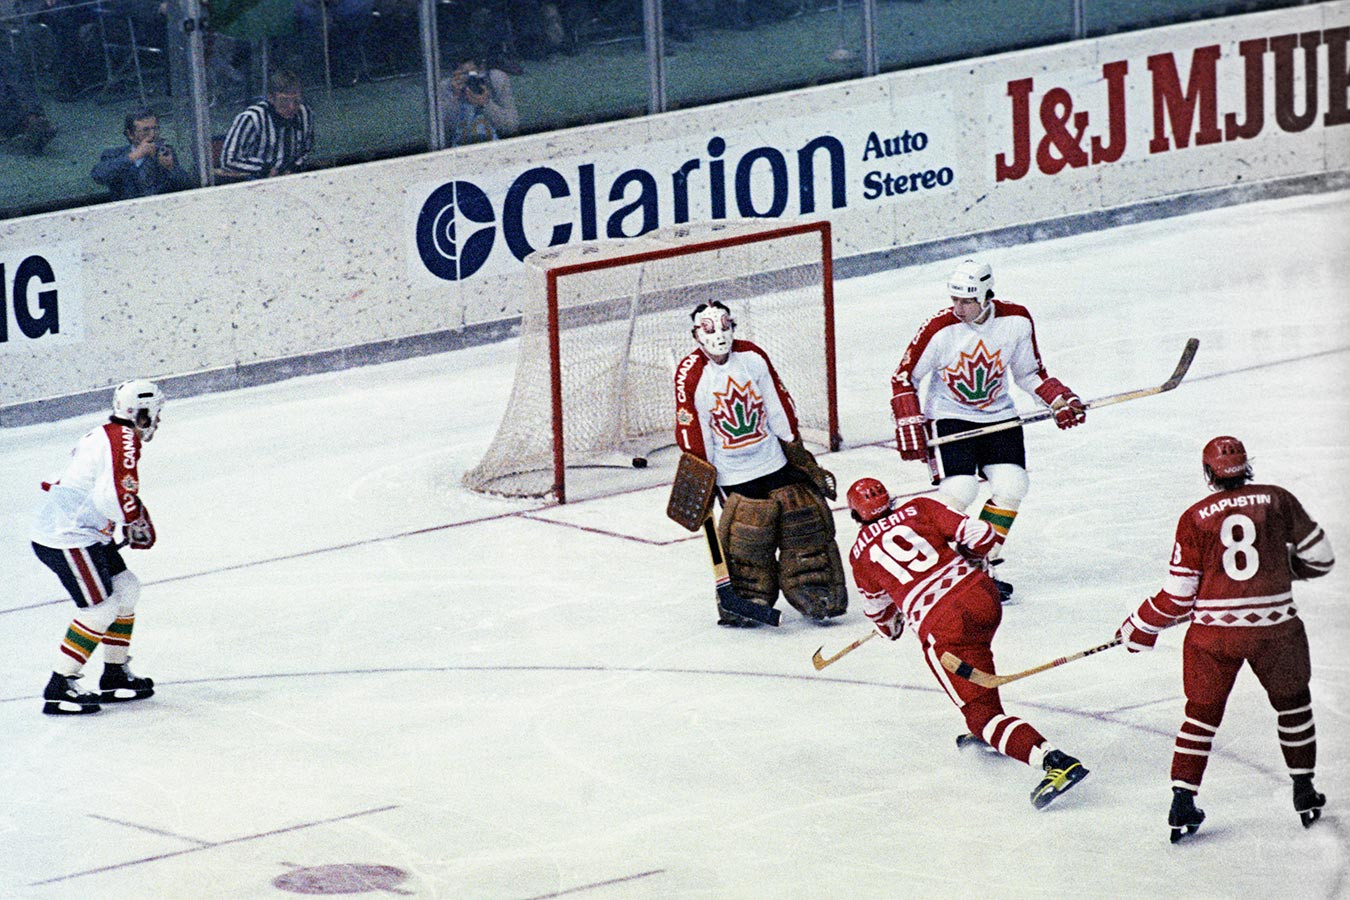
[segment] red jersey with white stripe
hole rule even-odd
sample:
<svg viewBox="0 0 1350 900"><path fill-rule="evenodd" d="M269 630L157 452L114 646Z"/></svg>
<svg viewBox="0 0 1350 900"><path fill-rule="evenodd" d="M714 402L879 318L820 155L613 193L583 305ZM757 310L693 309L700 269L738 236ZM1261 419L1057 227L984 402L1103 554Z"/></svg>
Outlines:
<svg viewBox="0 0 1350 900"><path fill-rule="evenodd" d="M1195 624L1231 627L1257 627L1278 624L1298 615L1292 599L1290 552L1326 572L1334 561L1329 541L1292 493L1275 485L1249 484L1215 493L1189 507L1179 518L1169 573L1159 597L1145 603L1167 618L1180 618L1189 610ZM1150 624L1164 624L1153 612L1141 608L1140 612Z"/></svg>
<svg viewBox="0 0 1350 900"><path fill-rule="evenodd" d="M979 325L962 322L948 309L930 318L911 342L893 376L893 393L919 388L924 379L928 379L922 407L928 419L953 418L983 423L1016 416L1016 408L1008 388L1013 381L1030 394L1048 377L1038 351L1033 320L1025 307L995 299L989 317Z"/></svg>
<svg viewBox="0 0 1350 900"><path fill-rule="evenodd" d="M988 577L951 546L960 543L973 556L986 556L997 540L989 523L968 517L929 497L914 497L885 517L862 526L849 556L856 585L863 596L864 613L889 637L895 630L887 624L898 614L917 635L927 614L947 595L961 589L969 579Z"/></svg>
<svg viewBox="0 0 1350 900"><path fill-rule="evenodd" d="M735 485L775 472L787 463L779 439L790 442L799 438L795 407L766 353L750 341L735 340L725 363L717 364L700 348L687 355L677 367L675 379L676 418L675 436L677 444L684 450L709 462L716 468L718 485Z"/></svg>
<svg viewBox="0 0 1350 900"><path fill-rule="evenodd" d="M132 426L111 422L88 432L78 441L64 470L56 481L42 484L45 493L30 535L32 542L54 548L74 548L113 540L115 526L135 520L140 514L138 465L142 446L139 435Z"/></svg>

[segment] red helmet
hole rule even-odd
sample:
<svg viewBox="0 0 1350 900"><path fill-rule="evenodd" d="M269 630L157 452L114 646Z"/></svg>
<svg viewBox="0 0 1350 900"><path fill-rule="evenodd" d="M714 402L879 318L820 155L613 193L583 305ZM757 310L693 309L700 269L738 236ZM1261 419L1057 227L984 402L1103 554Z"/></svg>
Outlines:
<svg viewBox="0 0 1350 900"><path fill-rule="evenodd" d="M870 522L880 518L891 510L891 502L889 493L884 484L875 478L865 477L854 482L847 492L847 498L850 509L859 521Z"/></svg>
<svg viewBox="0 0 1350 900"><path fill-rule="evenodd" d="M1242 442L1235 437L1226 435L1213 438L1205 446L1202 452L1203 468L1206 479L1211 482L1230 479L1241 476L1252 477L1246 451Z"/></svg>

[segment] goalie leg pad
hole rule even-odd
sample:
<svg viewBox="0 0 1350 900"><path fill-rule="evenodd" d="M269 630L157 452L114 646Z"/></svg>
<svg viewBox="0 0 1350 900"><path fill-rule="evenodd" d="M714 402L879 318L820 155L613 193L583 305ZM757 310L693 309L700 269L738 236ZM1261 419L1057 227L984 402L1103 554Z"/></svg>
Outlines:
<svg viewBox="0 0 1350 900"><path fill-rule="evenodd" d="M804 484L794 484L773 490L771 494L782 506L779 577L783 592L789 603L805 616L818 620L845 614L847 607L847 590L841 558L836 542L833 516L821 495Z"/></svg>
<svg viewBox="0 0 1350 900"><path fill-rule="evenodd" d="M727 500L718 524L718 534L724 551L733 589L740 597L770 607L776 602L779 588L778 565L776 559L780 510L779 503L772 499L752 499L733 492Z"/></svg>

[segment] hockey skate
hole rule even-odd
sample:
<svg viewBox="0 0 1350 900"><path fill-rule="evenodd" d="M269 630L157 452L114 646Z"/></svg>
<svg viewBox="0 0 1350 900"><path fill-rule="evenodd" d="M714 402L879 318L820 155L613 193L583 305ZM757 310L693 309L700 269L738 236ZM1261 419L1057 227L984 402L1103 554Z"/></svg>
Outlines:
<svg viewBox="0 0 1350 900"><path fill-rule="evenodd" d="M1195 833L1205 818L1205 812L1194 805L1195 792L1174 786L1172 803L1167 822L1171 828L1170 843L1178 843L1182 838Z"/></svg>
<svg viewBox="0 0 1350 900"><path fill-rule="evenodd" d="M80 675L66 676L54 672L44 690L43 697L45 702L42 713L50 715L77 715L95 713L100 710L99 695L80 691L75 685Z"/></svg>
<svg viewBox="0 0 1350 900"><path fill-rule="evenodd" d="M135 676L130 670L128 663L117 664L105 663L99 685L102 702L107 703L132 701L146 698L153 695L153 679Z"/></svg>
<svg viewBox="0 0 1350 900"><path fill-rule="evenodd" d="M989 744L980 737L968 732L959 735L954 739L958 750L964 751L970 748L974 748L984 752L984 753L997 756L1001 755L998 750Z"/></svg>
<svg viewBox="0 0 1350 900"><path fill-rule="evenodd" d="M1326 805L1326 796L1317 792L1313 786L1311 774L1293 775L1293 801L1295 810L1299 813L1302 823L1305 828L1309 827L1321 817L1321 809Z"/></svg>
<svg viewBox="0 0 1350 900"><path fill-rule="evenodd" d="M963 750L969 747L986 747L990 746L981 738L971 733L967 732L959 735L955 739L956 746L959 750Z"/></svg>
<svg viewBox="0 0 1350 900"><path fill-rule="evenodd" d="M1067 791L1089 774L1089 770L1085 769L1077 759L1058 750L1052 750L1046 754L1042 764L1046 774L1030 795L1032 803L1036 809L1044 809L1057 797Z"/></svg>
<svg viewBox="0 0 1350 900"><path fill-rule="evenodd" d="M1016 603L1012 598L1014 591L1014 587L1010 583L997 578L993 578L994 583L999 593L1001 603L1006 605Z"/></svg>

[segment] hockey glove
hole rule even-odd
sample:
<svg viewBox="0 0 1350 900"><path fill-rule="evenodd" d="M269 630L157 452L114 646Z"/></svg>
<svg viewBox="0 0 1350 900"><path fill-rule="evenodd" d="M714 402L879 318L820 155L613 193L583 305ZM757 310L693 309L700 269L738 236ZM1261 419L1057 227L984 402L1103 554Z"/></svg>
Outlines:
<svg viewBox="0 0 1350 900"><path fill-rule="evenodd" d="M1117 631L1116 636L1122 639L1127 650L1131 653L1137 653L1154 649L1158 635L1158 631L1153 631L1135 615L1132 615L1125 620Z"/></svg>
<svg viewBox="0 0 1350 900"><path fill-rule="evenodd" d="M821 467L813 455L799 439L791 442L783 441L782 445L789 464L804 473L825 498L832 500L837 499L837 482L832 472Z"/></svg>
<svg viewBox="0 0 1350 900"><path fill-rule="evenodd" d="M891 404L896 426L896 444L903 460L922 461L928 458L928 449L925 428L926 421L921 412L917 395L912 389L902 389L892 397Z"/></svg>
<svg viewBox="0 0 1350 900"><path fill-rule="evenodd" d="M889 640L896 640L903 634L904 626L904 620L898 609L893 604L881 612L883 619L873 622L875 628L878 633Z"/></svg>
<svg viewBox="0 0 1350 900"><path fill-rule="evenodd" d="M1056 424L1061 429L1071 428L1085 421L1086 407L1077 395L1056 378L1047 378L1035 391L1038 397L1048 405L1054 413Z"/></svg>
<svg viewBox="0 0 1350 900"><path fill-rule="evenodd" d="M147 509L142 502L138 518L124 525L124 535L132 549L150 549L156 541L156 534Z"/></svg>

